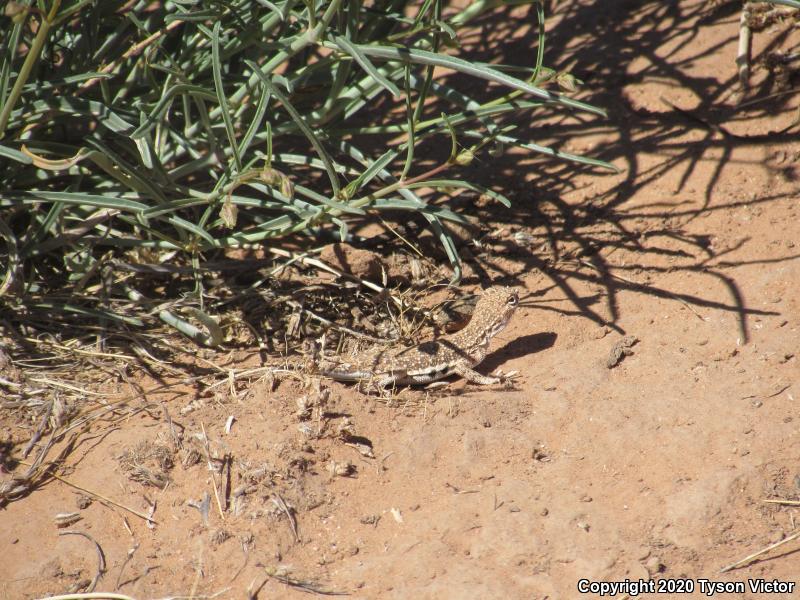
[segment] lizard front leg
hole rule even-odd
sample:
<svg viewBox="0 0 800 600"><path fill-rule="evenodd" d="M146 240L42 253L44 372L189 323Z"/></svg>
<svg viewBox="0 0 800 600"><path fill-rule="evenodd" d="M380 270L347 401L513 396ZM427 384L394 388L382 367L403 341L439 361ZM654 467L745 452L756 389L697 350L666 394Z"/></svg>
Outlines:
<svg viewBox="0 0 800 600"><path fill-rule="evenodd" d="M460 363L455 365L453 372L462 377L469 382L481 385L489 385L499 383L502 381L502 377L488 376L482 375L465 364Z"/></svg>

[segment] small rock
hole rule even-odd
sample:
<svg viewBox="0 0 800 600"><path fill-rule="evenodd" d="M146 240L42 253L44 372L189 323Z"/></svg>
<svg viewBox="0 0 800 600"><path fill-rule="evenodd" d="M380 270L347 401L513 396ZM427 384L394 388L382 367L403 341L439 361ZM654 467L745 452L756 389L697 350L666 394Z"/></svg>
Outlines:
<svg viewBox="0 0 800 600"><path fill-rule="evenodd" d="M232 536L226 529L219 528L211 532L210 536L210 540L213 545L219 545L223 543Z"/></svg>
<svg viewBox="0 0 800 600"><path fill-rule="evenodd" d="M776 531L770 536L769 541L770 544L774 544L779 542L783 540L785 536L784 532L780 531Z"/></svg>
<svg viewBox="0 0 800 600"><path fill-rule="evenodd" d="M537 445L539 446L533 448L531 452L531 458L539 462L550 462L550 457L547 452L542 445Z"/></svg>
<svg viewBox="0 0 800 600"><path fill-rule="evenodd" d="M604 325L596 330L595 333L594 338L597 339L601 339L605 337L612 330L606 325Z"/></svg>
<svg viewBox="0 0 800 600"><path fill-rule="evenodd" d="M651 556L644 564L645 567L651 575L654 575L665 571L665 567L658 556Z"/></svg>
<svg viewBox="0 0 800 600"><path fill-rule="evenodd" d="M343 477L352 477L356 472L356 466L348 460L341 462L330 460L327 466L327 470L334 476Z"/></svg>

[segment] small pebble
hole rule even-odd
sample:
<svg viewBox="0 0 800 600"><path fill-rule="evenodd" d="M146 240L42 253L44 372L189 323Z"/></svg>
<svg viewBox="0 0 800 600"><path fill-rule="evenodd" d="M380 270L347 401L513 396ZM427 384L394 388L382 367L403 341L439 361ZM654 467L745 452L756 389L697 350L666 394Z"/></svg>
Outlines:
<svg viewBox="0 0 800 600"><path fill-rule="evenodd" d="M657 556L651 556L645 563L645 567L651 575L663 572L665 569L665 567Z"/></svg>
<svg viewBox="0 0 800 600"><path fill-rule="evenodd" d="M769 539L769 543L772 544L777 543L781 541L785 538L785 534L781 531L777 531L772 534Z"/></svg>

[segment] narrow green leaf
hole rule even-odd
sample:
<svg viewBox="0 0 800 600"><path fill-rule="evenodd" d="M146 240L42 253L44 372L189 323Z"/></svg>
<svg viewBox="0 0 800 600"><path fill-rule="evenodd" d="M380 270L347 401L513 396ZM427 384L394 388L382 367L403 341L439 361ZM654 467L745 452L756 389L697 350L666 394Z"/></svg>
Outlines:
<svg viewBox="0 0 800 600"><path fill-rule="evenodd" d="M613 164L601 160L565 152L530 142L526 142L506 135L497 135L495 139L499 142L523 148L565 160L598 167L618 173L622 171ZM483 139L486 135L477 131L462 131L463 136L479 139Z"/></svg>
<svg viewBox="0 0 800 600"><path fill-rule="evenodd" d="M167 201L163 189L159 187L158 182L143 174L144 170L130 164L106 145L93 138L87 138L86 143L97 150L87 153L87 158L105 170L107 174L114 178L131 190L153 198L161 202Z"/></svg>
<svg viewBox="0 0 800 600"><path fill-rule="evenodd" d="M299 185L294 187L297 192L320 203L333 209L339 210L343 213L347 213L357 215L362 215L366 214L364 210L357 207L353 207L346 203L333 200L321 194L320 194L305 186Z"/></svg>
<svg viewBox="0 0 800 600"><path fill-rule="evenodd" d="M24 114L32 116L44 113L51 122L61 115L79 115L92 122L96 121L111 131L125 136L134 129L133 125L120 116L119 111L112 110L105 104L98 101L89 101L73 96L48 96L46 100L38 100L34 102L32 107L25 107ZM23 115L23 110L12 112L12 118L18 118Z"/></svg>
<svg viewBox="0 0 800 600"><path fill-rule="evenodd" d="M197 343L209 347L216 347L222 344L224 337L222 330L216 320L204 312L194 307L187 307L185 311L206 326L207 331L205 332L196 327L187 321L164 309L158 313L161 320L165 323L173 327Z"/></svg>
<svg viewBox="0 0 800 600"><path fill-rule="evenodd" d="M256 0L257 3L262 5L270 9L281 21L285 20L285 16L277 6L271 2L267 0ZM292 4L288 2L284 4L286 5Z"/></svg>
<svg viewBox="0 0 800 600"><path fill-rule="evenodd" d="M537 52L535 68L533 74L530 79L534 84L538 81L539 75L542 69L543 65L546 35L545 26L544 2L536 2L536 7L538 30L538 35Z"/></svg>
<svg viewBox="0 0 800 600"><path fill-rule="evenodd" d="M389 150L373 162L372 160L369 165L359 176L359 177L348 185L345 190L348 199L350 198L362 188L366 185L388 165L398 154L396 150Z"/></svg>
<svg viewBox="0 0 800 600"><path fill-rule="evenodd" d="M410 189L427 187L430 188L462 188L471 190L491 197L507 207L511 206L510 200L503 195L487 187L471 182L460 180L436 179L410 183L406 187Z"/></svg>
<svg viewBox="0 0 800 600"><path fill-rule="evenodd" d="M461 280L462 274L461 260L452 237L448 232L436 215L431 214L423 211L423 215L430 224L432 229L439 239L446 252L449 261L453 269L453 274L451 278L451 284L455 285Z"/></svg>
<svg viewBox="0 0 800 600"><path fill-rule="evenodd" d="M445 207L433 205L413 200L396 198L382 198L374 201L372 207L377 210L405 210L427 214L463 224L468 224L469 222L466 218Z"/></svg>
<svg viewBox="0 0 800 600"><path fill-rule="evenodd" d="M50 302L38 302L29 305L29 310L42 311L52 317L56 317L60 316L64 313L91 317L95 319L115 321L121 323L140 327L144 327L144 322L138 318L121 315L108 311L81 307L66 303L62 304Z"/></svg>
<svg viewBox="0 0 800 600"><path fill-rule="evenodd" d="M220 56L220 41L219 37L221 29L221 24L218 20L214 26L211 37L212 49L212 69L217 99L219 104L229 143L236 165L236 171L241 172L242 168L242 164L238 146L236 142L235 134L229 108L222 81L222 72Z"/></svg>
<svg viewBox="0 0 800 600"><path fill-rule="evenodd" d="M31 157L15 149L6 146L0 145L0 157L4 157L8 159L16 161L26 165L30 165L33 161Z"/></svg>
<svg viewBox="0 0 800 600"><path fill-rule="evenodd" d="M371 77L396 98L400 97L401 93L397 86L384 76L371 62L358 46L353 44L343 36L331 35L328 37L344 52L352 57Z"/></svg>
<svg viewBox="0 0 800 600"><path fill-rule="evenodd" d="M26 84L24 88L25 93L38 93L42 91L55 89L60 90L66 86L94 79L112 79L115 75L108 73L90 71L90 72L83 73L63 78L46 81L38 81Z"/></svg>
<svg viewBox="0 0 800 600"><path fill-rule="evenodd" d="M6 265L5 272L0 280L0 298L14 287L20 287L21 271L19 268L22 263L19 256L17 240L14 234L10 228L2 218L0 218L0 238L4 239L5 245Z"/></svg>
<svg viewBox="0 0 800 600"><path fill-rule="evenodd" d="M501 84L541 98L549 102L555 103L606 117L606 112L602 109L570 98L557 93L546 91L531 84L486 66L477 66L465 60L452 56L437 54L423 50L400 47L356 45L365 55L385 60L396 60L421 64L427 64L455 70L462 73ZM326 47L334 47L333 43L325 42Z"/></svg>
<svg viewBox="0 0 800 600"><path fill-rule="evenodd" d="M146 209L147 205L132 200L116 197L100 196L83 193L67 192L34 191L6 194L4 197L19 201L25 204L32 204L44 201L62 202L74 205L83 205L117 209L130 212L137 212Z"/></svg>
<svg viewBox="0 0 800 600"><path fill-rule="evenodd" d="M206 100L217 101L218 99L217 95L204 88L197 85L181 84L176 84L167 90L165 94L161 97L149 114L147 121L130 133L131 140L139 137L157 125L162 117L174 100L176 96L183 95L187 95Z"/></svg>
<svg viewBox="0 0 800 600"><path fill-rule="evenodd" d="M262 86L262 90L256 110L252 120L248 128L239 145L239 156L245 155L253 139L258 132L267 110L271 96L269 90L266 86ZM269 163L271 152L271 134L269 129L270 125L268 121L266 124L267 130L268 149L267 154Z"/></svg>
<svg viewBox="0 0 800 600"><path fill-rule="evenodd" d="M251 61L247 60L245 62L258 76L271 92L281 103L298 127L304 134L315 149L325 166L333 191L333 195L338 195L340 190L340 186L333 160L328 154L317 135L306 122L305 120L289 101L287 97L272 82L267 75L264 74L256 64Z"/></svg>
<svg viewBox="0 0 800 600"><path fill-rule="evenodd" d="M204 240L212 247L217 247L217 242L211 235L202 228L180 217L173 215L166 220L177 228L184 230Z"/></svg>

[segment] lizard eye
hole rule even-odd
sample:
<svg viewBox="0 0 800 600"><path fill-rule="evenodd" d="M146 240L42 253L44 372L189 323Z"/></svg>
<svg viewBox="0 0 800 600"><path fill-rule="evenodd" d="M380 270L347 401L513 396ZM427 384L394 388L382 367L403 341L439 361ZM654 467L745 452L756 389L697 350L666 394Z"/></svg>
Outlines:
<svg viewBox="0 0 800 600"><path fill-rule="evenodd" d="M511 306L517 306L519 301L518 296L518 294L514 293L509 296L509 297L507 301L507 304Z"/></svg>

